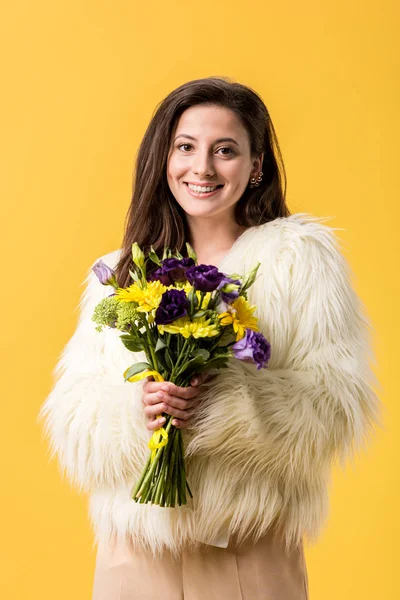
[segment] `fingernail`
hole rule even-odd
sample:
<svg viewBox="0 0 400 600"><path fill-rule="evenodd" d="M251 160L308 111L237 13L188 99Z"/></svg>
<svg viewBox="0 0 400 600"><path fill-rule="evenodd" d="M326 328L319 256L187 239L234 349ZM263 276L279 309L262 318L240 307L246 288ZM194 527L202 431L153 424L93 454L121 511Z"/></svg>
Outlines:
<svg viewBox="0 0 400 600"><path fill-rule="evenodd" d="M169 389L167 385L163 385L161 389L165 391L168 391Z"/></svg>
<svg viewBox="0 0 400 600"><path fill-rule="evenodd" d="M163 417L159 419L159 423L161 424L165 423L166 419L166 418Z"/></svg>
<svg viewBox="0 0 400 600"><path fill-rule="evenodd" d="M193 378L191 383L193 384L191 385L196 385L198 383L198 379L197 378Z"/></svg>

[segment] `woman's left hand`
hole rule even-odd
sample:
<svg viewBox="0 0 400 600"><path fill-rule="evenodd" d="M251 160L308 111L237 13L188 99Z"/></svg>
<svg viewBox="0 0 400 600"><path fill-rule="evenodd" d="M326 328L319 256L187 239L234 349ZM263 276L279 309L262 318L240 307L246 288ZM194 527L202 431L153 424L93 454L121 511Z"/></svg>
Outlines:
<svg viewBox="0 0 400 600"><path fill-rule="evenodd" d="M195 390L192 388L199 388L208 377L207 373L201 373L193 376L189 387L182 388L170 382L155 382L153 377L147 377L144 381L143 385L144 391L142 401L145 406L145 412L149 419L147 428L151 430L157 429L161 426L159 422L155 422L157 414L162 412L173 416L172 425L178 428L184 428L188 426L191 415L195 406L196 400L200 392L200 389Z"/></svg>

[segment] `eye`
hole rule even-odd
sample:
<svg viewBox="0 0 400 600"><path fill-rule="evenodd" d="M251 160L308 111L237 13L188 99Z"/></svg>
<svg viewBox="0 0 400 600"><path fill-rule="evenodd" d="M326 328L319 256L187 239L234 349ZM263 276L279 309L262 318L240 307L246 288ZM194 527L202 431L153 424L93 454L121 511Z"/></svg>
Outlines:
<svg viewBox="0 0 400 600"><path fill-rule="evenodd" d="M184 144L180 144L176 147L179 149L183 147L183 146L190 147L191 147L191 144L183 143Z"/></svg>
<svg viewBox="0 0 400 600"><path fill-rule="evenodd" d="M229 150L229 152L230 153L226 154L225 155L229 156L229 154L235 154L235 153L231 148L227 147L223 147L218 150Z"/></svg>

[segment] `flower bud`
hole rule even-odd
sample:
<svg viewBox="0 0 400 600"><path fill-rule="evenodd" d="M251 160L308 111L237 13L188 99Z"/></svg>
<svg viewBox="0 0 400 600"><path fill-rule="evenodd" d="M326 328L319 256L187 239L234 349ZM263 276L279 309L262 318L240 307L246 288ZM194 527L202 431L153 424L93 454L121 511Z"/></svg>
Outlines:
<svg viewBox="0 0 400 600"><path fill-rule="evenodd" d="M240 288L240 284L238 285L228 283L230 284L226 284L220 288L223 292L227 292L227 293L236 291Z"/></svg>
<svg viewBox="0 0 400 600"><path fill-rule="evenodd" d="M101 284L106 285L112 285L115 289L118 285L115 276L115 271L112 269L101 260L100 260L91 268L98 278Z"/></svg>
<svg viewBox="0 0 400 600"><path fill-rule="evenodd" d="M142 270L144 266L145 258L143 251L142 251L139 246L136 242L132 244L132 258L134 263L138 268Z"/></svg>
<svg viewBox="0 0 400 600"><path fill-rule="evenodd" d="M256 266L248 273L243 283L241 290L241 292L243 292L252 286L256 278L257 272L259 268L261 263L259 261Z"/></svg>
<svg viewBox="0 0 400 600"><path fill-rule="evenodd" d="M197 263L197 256L194 250L190 244L188 243L186 243L187 253L188 253L188 257L193 259L194 263L198 264Z"/></svg>

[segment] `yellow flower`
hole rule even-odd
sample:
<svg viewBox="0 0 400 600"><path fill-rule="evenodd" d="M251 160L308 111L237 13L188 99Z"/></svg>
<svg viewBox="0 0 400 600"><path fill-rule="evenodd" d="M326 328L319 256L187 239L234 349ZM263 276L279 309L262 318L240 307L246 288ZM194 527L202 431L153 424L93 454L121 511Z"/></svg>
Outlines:
<svg viewBox="0 0 400 600"><path fill-rule="evenodd" d="M183 282L176 282L176 288L178 289L182 289L188 294L192 288L192 285L187 281Z"/></svg>
<svg viewBox="0 0 400 600"><path fill-rule="evenodd" d="M144 290L140 288L137 282L136 282L127 288L120 288L116 290L116 297L118 301L127 302L134 302L138 303L137 312L149 312L158 308L162 295L168 288L158 281L147 282L147 286Z"/></svg>
<svg viewBox="0 0 400 600"><path fill-rule="evenodd" d="M158 325L158 330L162 333L166 332L174 334L180 334L187 339L191 336L195 338L213 337L219 334L219 325L216 323L210 323L210 319L206 320L204 317L192 320L187 316L176 320L172 323L167 325Z"/></svg>
<svg viewBox="0 0 400 600"><path fill-rule="evenodd" d="M201 309L199 310L203 310L207 309L211 298L212 294L211 292L207 292L204 297L202 302ZM201 293L202 292L198 291L196 293L198 299L199 305L200 303L201 297Z"/></svg>
<svg viewBox="0 0 400 600"><path fill-rule="evenodd" d="M243 296L239 296L231 305L232 311L222 313L217 316L219 317L221 326L233 325L234 332L236 333L236 341L238 341L245 336L245 330L248 328L259 332L257 316L256 318L253 314L257 306L251 306L247 300Z"/></svg>

